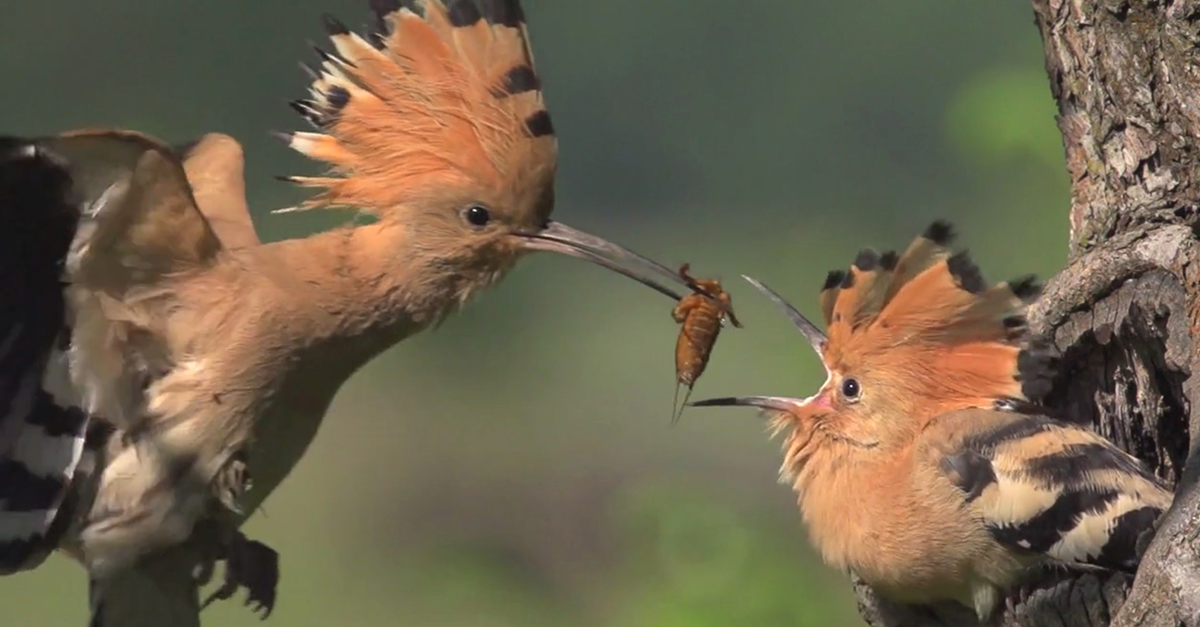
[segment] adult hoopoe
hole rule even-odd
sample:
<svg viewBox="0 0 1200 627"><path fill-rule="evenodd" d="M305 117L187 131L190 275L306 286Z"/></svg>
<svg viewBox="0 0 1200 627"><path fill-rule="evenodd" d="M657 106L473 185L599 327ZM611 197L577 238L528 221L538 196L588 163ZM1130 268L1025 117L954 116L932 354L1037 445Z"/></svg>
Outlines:
<svg viewBox="0 0 1200 627"><path fill-rule="evenodd" d="M205 560L198 531L216 526L216 543L234 552L248 543L231 533L281 482L304 453L339 386L359 367L392 345L444 319L476 292L498 281L529 251L550 251L582 258L631 277L678 300L685 292L662 282L684 283L677 274L629 251L551 220L557 143L545 108L518 0L375 1L378 29L364 38L325 18L334 47L312 79L312 98L294 104L321 132L287 134L289 146L332 167L328 177L291 177L296 183L325 188L301 207L349 206L377 217L376 221L295 240L258 245L240 196L210 200L205 172L188 172L171 149L148 137L125 131L86 131L32 140L0 139L0 210L7 225L0 235L0 287L0 555L5 573L32 568L56 547L82 560L92 580L93 625L197 625L199 607L193 568ZM206 211L205 200L235 204L239 210ZM245 562L226 551L227 565Z"/></svg>
<svg viewBox="0 0 1200 627"><path fill-rule="evenodd" d="M788 431L780 477L793 485L811 540L829 565L854 572L879 593L893 601L914 605L953 600L974 608L981 621L988 620L1005 594L1039 566L1134 570L1138 562L1137 541L1172 503L1172 493L1134 458L1091 431L1050 418L1046 410L1032 403L1050 391L1052 358L1029 333L1021 311L1039 290L1032 277L989 287L965 252L950 254L951 226L937 221L902 254L862 251L847 272L831 272L819 297L828 337L765 285L745 277L783 309L820 356L828 378L815 395L804 399L770 396L720 398L696 402L694 406L753 406L765 409L775 432Z"/></svg>

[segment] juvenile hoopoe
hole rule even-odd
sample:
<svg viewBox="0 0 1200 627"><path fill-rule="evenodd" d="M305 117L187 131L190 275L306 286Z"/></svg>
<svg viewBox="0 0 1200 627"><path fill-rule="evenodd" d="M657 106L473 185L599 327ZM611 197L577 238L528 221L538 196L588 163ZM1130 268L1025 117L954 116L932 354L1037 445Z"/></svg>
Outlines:
<svg viewBox="0 0 1200 627"><path fill-rule="evenodd" d="M325 188L300 207L346 206L371 214L373 223L260 246L240 212L205 212L202 173L188 173L171 150L152 138L126 131L82 131L44 139L0 139L1 286L0 337L0 549L6 573L34 567L54 547L80 558L92 580L93 625L198 625L194 537L200 523L216 523L225 539L276 488L303 455L339 386L362 365L395 343L443 320L477 292L501 279L528 251L550 251L577 257L625 274L677 300L688 290L678 274L634 253L551 220L557 147L517 0L374 0L379 27L363 38L328 16L325 21L334 49L314 73L311 99L294 104L321 132L286 134L289 146L332 167L329 176L290 178L301 185Z"/></svg>
<svg viewBox="0 0 1200 627"><path fill-rule="evenodd" d="M828 337L762 282L744 277L780 306L817 352L827 370L827 381L808 399L771 396L718 398L692 403L696 406L753 406L765 410L775 433L787 431L780 479L793 485L810 538L828 565L854 572L885 598L910 605L954 600L974 609L982 622L990 619L1004 595L1040 566L1134 570L1138 562L1137 541L1172 503L1171 491L1136 459L1091 431L1056 420L1034 403L1050 391L1054 357L1028 332L1022 310L1039 292L1033 276L989 287L965 252L950 254L951 226L937 221L901 255L863 251L848 270L830 273L819 299Z"/></svg>

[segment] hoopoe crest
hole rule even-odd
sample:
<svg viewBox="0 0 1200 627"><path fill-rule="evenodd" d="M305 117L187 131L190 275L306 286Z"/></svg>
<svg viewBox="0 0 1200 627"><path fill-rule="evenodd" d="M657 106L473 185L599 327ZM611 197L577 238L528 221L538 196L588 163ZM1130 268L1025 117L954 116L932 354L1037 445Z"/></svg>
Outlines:
<svg viewBox="0 0 1200 627"><path fill-rule="evenodd" d="M337 54L326 54L307 100L292 105L323 133L294 133L290 145L307 156L328 163L333 173L323 177L292 177L298 184L326 189L300 207L348 206L373 213L384 219L400 219L415 200L450 195L449 200L482 201L499 212L494 218L539 225L547 219L552 205L558 143L541 92L520 6L511 2L484 2L482 9L468 1L405 3L377 3L379 29L366 38L352 33L332 16L325 21Z"/></svg>
<svg viewBox="0 0 1200 627"><path fill-rule="evenodd" d="M324 21L335 51L318 50L323 62L311 69L310 97L290 103L316 130L280 135L291 148L329 166L323 176L289 176L286 180L321 191L286 212L325 207L350 207L376 216L382 223L419 231L420 246L464 267L476 280L458 296L463 301L472 290L500 278L525 251L544 250L581 258L623 274L678 300L680 290L663 286L662 279L681 286L683 282L663 265L552 220L558 144L530 46L523 9L516 0L375 0L376 28L364 37L352 32L337 19L327 15ZM642 264L660 276L659 281L614 263L614 259Z"/></svg>
<svg viewBox="0 0 1200 627"><path fill-rule="evenodd" d="M830 271L819 295L820 309L829 333L824 334L761 282L747 278L784 309L817 350L829 377L815 395L808 399L802 417L789 415L789 419L810 421L823 432L867 445L888 447L902 445L905 436L918 433L933 417L959 409L994 406L997 402L1032 401L1049 391L1049 357L1040 346L1032 346L1023 315L1024 306L1041 290L1033 275L988 287L966 251L952 253L949 247L954 235L950 224L939 221L933 224L901 254L864 249L847 270Z"/></svg>
<svg viewBox="0 0 1200 627"><path fill-rule="evenodd" d="M937 221L900 256L891 250L880 255L869 249L860 253L848 270L829 273L818 300L829 333L820 355L831 377L818 394L818 401L839 412L850 433L856 420L897 416L912 417L915 429L925 426L920 422L949 411L971 407L986 407L1008 399L1030 401L1049 391L1043 368L1025 372L1021 367L1034 358L1036 347L1029 346L1022 309L1040 290L1033 275L988 287L966 251L952 254L949 248L953 235L949 224Z"/></svg>

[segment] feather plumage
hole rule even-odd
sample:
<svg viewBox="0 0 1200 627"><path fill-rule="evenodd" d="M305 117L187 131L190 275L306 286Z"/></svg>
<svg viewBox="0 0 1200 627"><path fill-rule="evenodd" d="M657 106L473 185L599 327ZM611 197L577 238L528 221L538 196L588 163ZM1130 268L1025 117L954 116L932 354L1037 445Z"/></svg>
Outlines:
<svg viewBox="0 0 1200 627"><path fill-rule="evenodd" d="M822 360L833 369L871 380L872 397L866 401L905 407L908 415L929 417L954 409L987 405L1001 399L1033 400L1047 388L1045 363L1053 357L1026 332L1022 314L1025 306L1040 292L1034 276L989 286L966 252L951 253L953 230L948 223L935 222L898 257L890 251L881 256L869 250L859 254L855 263L844 273L831 273L819 296L828 326L828 339ZM904 378L888 375L901 372L909 373Z"/></svg>
<svg viewBox="0 0 1200 627"><path fill-rule="evenodd" d="M260 244L245 196L244 155L241 145L232 136L216 133L209 133L190 143L185 149L178 152L197 207L216 235L223 249L232 250Z"/></svg>
<svg viewBox="0 0 1200 627"><path fill-rule="evenodd" d="M72 197L70 177L62 162L27 142L12 138L0 138L0 215L7 226L0 231L0 287L5 297L0 302L0 574L9 574L39 566L58 542L50 528L66 496L66 489L80 457L87 419L78 406L78 396L71 393L61 341L66 331L67 305L61 282L61 264L67 254L80 219L79 207ZM43 381L48 370L57 381L58 398L45 389Z"/></svg>
<svg viewBox="0 0 1200 627"><path fill-rule="evenodd" d="M767 409L773 429L787 433L781 476L794 486L811 539L829 565L855 572L876 590L895 601L920 604L952 599L974 608L982 620L990 616L1006 592L1044 565L1129 570L1136 569L1138 540L1171 504L1171 491L1134 458L1087 429L1054 420L1035 403L1053 387L1055 357L1026 327L1023 310L1039 293L1033 276L990 286L965 252L951 252L952 228L937 221L900 256L863 251L848 270L830 272L818 299L829 330L827 337L769 288L750 280L781 306L821 356L829 378L815 395L804 399L772 396L732 397L692 403L701 406L744 405Z"/></svg>
<svg viewBox="0 0 1200 627"><path fill-rule="evenodd" d="M519 2L511 0L424 0L420 2L373 2L379 24L367 38L351 32L332 17L325 20L335 53L324 53L319 73L310 86L310 98L292 105L320 131L286 134L290 147L331 167L327 176L289 178L301 186L325 188L299 207L350 206L388 218L401 205L450 190L481 189L493 195L520 197L510 204L529 206L548 214L550 207L541 197L551 193L558 147L544 102Z"/></svg>
<svg viewBox="0 0 1200 627"><path fill-rule="evenodd" d="M946 436L942 441L955 445L951 455L938 451L930 462L953 463L984 479L976 482L967 499L983 519L990 533L998 542L1015 551L1048 556L1059 562L1132 572L1137 568L1136 539L1171 505L1171 494L1166 485L1135 458L1094 433L1050 418L1040 413L1004 412L971 410L940 417L936 428Z"/></svg>
<svg viewBox="0 0 1200 627"><path fill-rule="evenodd" d="M143 135L126 131L84 130L36 140L5 139L0 143L10 147L0 171L5 181L0 203L11 224L23 225L8 232L18 239L3 247L14 258L2 280L20 283L5 291L5 308L15 316L37 316L38 322L5 316L0 327L20 351L9 350L0 378L6 385L21 381L1 427L9 448L0 451L5 489L11 492L0 512L0 540L5 572L36 567L57 541L54 524L83 451L90 416L100 415L110 424L134 429L142 420L142 381L170 365L155 362L161 351L140 332L145 312L128 305L136 291L167 276L199 266L215 256L221 246L189 195L185 172L169 147Z"/></svg>
<svg viewBox="0 0 1200 627"><path fill-rule="evenodd" d="M179 366L163 328L175 303L169 283L213 263L225 248L198 205L223 218L227 238L244 246L256 240L241 193L241 150L230 138L210 135L178 151L149 136L124 130L91 129L31 140L11 138L0 140L8 152L0 156L0 207L14 227L4 253L15 256L0 279L15 289L5 291L0 328L21 351L0 356L0 389L16 389L0 425L0 485L7 494L0 501L0 573L34 569L54 549L76 542L93 576L102 579L156 549L187 538L194 508L216 500L207 483L190 484L191 494L173 492L175 475L197 458L214 461L173 441L167 447L143 430L157 421L155 384ZM106 457L104 472L87 471L86 488L77 482L77 471L93 453ZM108 449L110 436L116 429L132 446ZM126 487L135 475L142 492L112 490L113 483ZM191 441L202 449L203 437Z"/></svg>

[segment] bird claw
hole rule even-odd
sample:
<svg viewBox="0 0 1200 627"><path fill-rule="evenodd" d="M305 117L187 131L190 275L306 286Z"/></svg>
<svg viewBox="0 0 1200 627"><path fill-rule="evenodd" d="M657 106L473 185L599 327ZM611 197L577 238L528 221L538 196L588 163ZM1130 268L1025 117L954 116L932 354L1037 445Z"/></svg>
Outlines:
<svg viewBox="0 0 1200 627"><path fill-rule="evenodd" d="M232 597L239 588L246 588L247 594L244 605L250 607L253 612L261 612L261 619L265 620L272 613L276 600L277 587L279 579L279 557L277 552L261 542L250 540L239 532L229 546L225 561L224 583L202 603L201 610L216 600L226 600Z"/></svg>
<svg viewBox="0 0 1200 627"><path fill-rule="evenodd" d="M253 484L248 467L244 459L235 458L230 461L217 478L217 496L221 503L230 511L240 516L244 514L240 502L243 496L252 489Z"/></svg>

